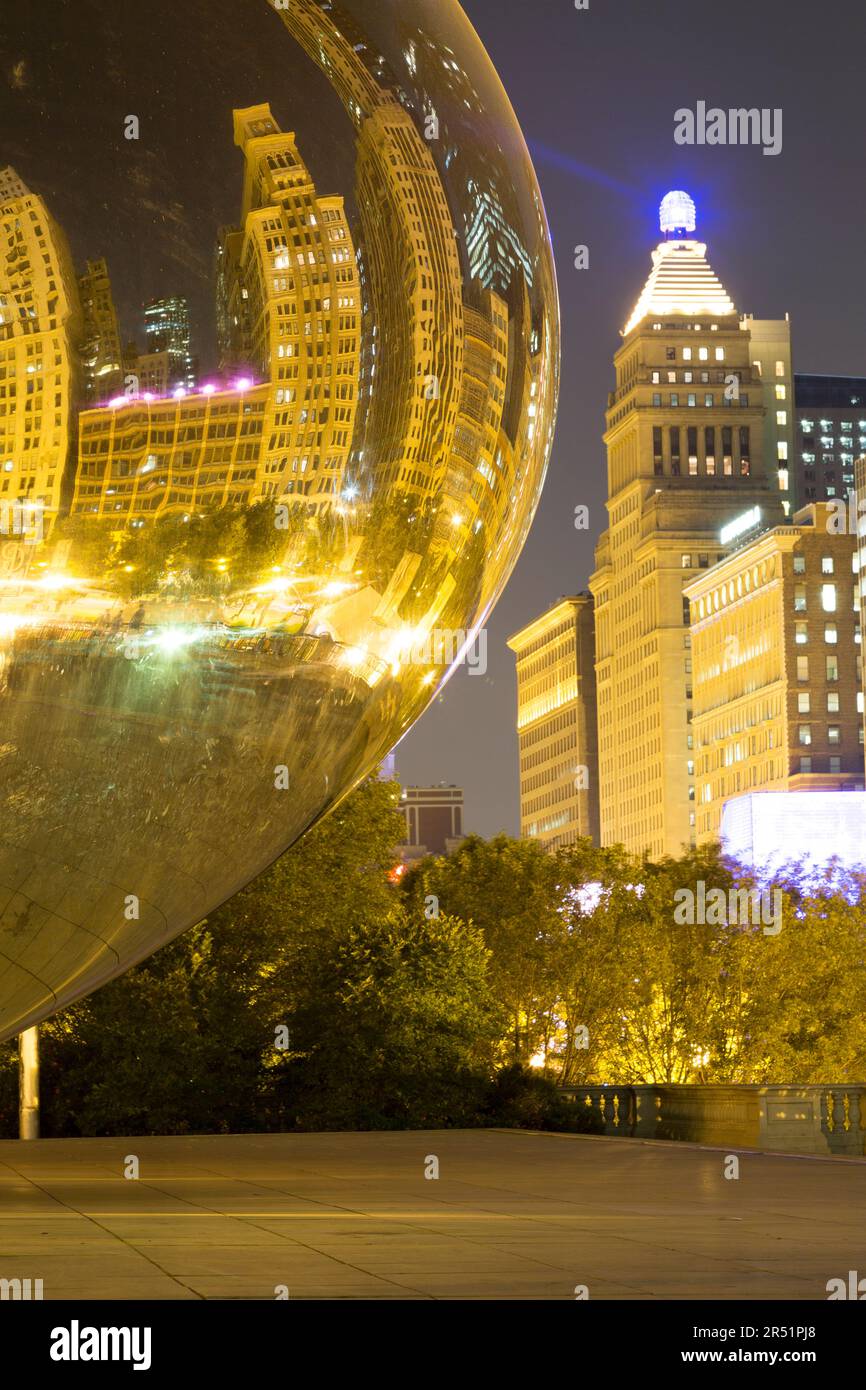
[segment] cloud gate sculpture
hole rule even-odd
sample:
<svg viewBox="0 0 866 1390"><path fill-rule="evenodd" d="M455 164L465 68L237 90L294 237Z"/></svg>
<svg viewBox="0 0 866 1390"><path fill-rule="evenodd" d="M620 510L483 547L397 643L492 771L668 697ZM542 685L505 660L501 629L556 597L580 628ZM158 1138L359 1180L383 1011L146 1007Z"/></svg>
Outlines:
<svg viewBox="0 0 866 1390"><path fill-rule="evenodd" d="M550 451L558 393L559 323L552 253L540 193L514 114L481 44L455 0L193 0L159 43L104 1L105 33L77 35L73 0L49 7L61 54L98 43L99 83L47 121L34 105L41 18L17 19L21 80L0 140L0 1038L8 1038L97 988L190 927L264 869L374 768L428 705L486 619L517 559L533 517Z"/></svg>

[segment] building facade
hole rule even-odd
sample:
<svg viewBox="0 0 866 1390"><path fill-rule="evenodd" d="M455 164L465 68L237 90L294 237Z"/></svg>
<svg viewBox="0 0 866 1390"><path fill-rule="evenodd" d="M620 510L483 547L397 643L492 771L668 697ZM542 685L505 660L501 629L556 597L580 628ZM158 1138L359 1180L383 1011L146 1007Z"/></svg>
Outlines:
<svg viewBox="0 0 866 1390"><path fill-rule="evenodd" d="M266 104L234 113L235 142L246 158L241 226L222 230L217 257L217 297L221 363L232 368L247 363L255 375L272 381L263 482L263 492L316 512L335 504L342 494L357 410L361 328L358 266L342 197L319 196L292 134L282 132Z"/></svg>
<svg viewBox="0 0 866 1390"><path fill-rule="evenodd" d="M802 503L846 497L855 487L855 461L866 452L866 378L803 374L796 374L795 379L796 448L797 487Z"/></svg>
<svg viewBox="0 0 866 1390"><path fill-rule="evenodd" d="M428 855L443 855L452 853L464 837L463 826L464 794L461 788L442 783L431 787L408 786L402 789L400 807L406 821L406 841L398 849L404 863L414 862Z"/></svg>
<svg viewBox="0 0 866 1390"><path fill-rule="evenodd" d="M564 598L508 640L508 645L516 655L518 712L517 723L520 754L520 799L521 833L552 850L587 837L599 843L597 728L595 689L593 603L588 594Z"/></svg>
<svg viewBox="0 0 866 1390"><path fill-rule="evenodd" d="M834 527L834 510L823 502L803 508L789 524L773 527L737 549L687 587L692 619L693 719L698 843L718 838L724 806L737 796L766 791L823 791L862 790L864 786L863 706L860 599L855 537Z"/></svg>
<svg viewBox="0 0 866 1390"><path fill-rule="evenodd" d="M29 191L13 170L0 172L0 234L5 250L0 266L0 502L21 507L39 517L39 528L47 529L62 506L67 469L74 457L75 416L82 389L80 361L82 318L77 279L65 236L42 198Z"/></svg>
<svg viewBox="0 0 866 1390"><path fill-rule="evenodd" d="M123 357L119 324L106 259L87 261L86 271L79 278L79 290L83 319L82 357L84 380L84 397L88 405L106 402L122 390L124 383Z"/></svg>
<svg viewBox="0 0 866 1390"><path fill-rule="evenodd" d="M694 239L694 207L684 194L669 194L662 204L661 228L666 237L653 252L651 273L623 333L615 358L616 386L609 399L605 438L608 457L608 527L599 541L590 588L595 604L601 842L653 857L679 854L695 840L695 766L692 726L692 674L688 604L683 587L722 556L719 527L756 505L771 519L783 518L775 460L765 466L763 381L753 365L749 330L706 259L706 245Z"/></svg>
<svg viewBox="0 0 866 1390"><path fill-rule="evenodd" d="M80 413L79 458L71 511L85 515L116 518L118 524L153 519L165 512L248 504L260 497L269 387L264 385L247 389L186 394L160 399L121 399L106 407Z"/></svg>

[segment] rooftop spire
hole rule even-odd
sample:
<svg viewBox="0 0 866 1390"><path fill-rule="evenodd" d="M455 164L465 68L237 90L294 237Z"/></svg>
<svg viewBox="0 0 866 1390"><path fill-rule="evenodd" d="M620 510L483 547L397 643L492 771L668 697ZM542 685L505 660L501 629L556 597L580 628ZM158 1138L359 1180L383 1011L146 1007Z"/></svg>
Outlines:
<svg viewBox="0 0 866 1390"><path fill-rule="evenodd" d="M719 317L736 313L735 306L706 259L707 245L691 238L697 224L695 206L688 193L674 189L663 198L659 211L660 228L666 238L652 252L652 269L636 306L623 331L623 337L631 332L643 318L651 315L657 318L674 315L689 317L706 316Z"/></svg>

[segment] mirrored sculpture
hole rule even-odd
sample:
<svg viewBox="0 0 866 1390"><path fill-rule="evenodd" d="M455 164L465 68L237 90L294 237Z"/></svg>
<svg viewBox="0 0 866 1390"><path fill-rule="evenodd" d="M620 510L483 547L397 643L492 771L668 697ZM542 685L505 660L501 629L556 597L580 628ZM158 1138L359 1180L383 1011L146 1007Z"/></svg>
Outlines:
<svg viewBox="0 0 866 1390"><path fill-rule="evenodd" d="M105 82L92 93L117 144L108 149L68 111L40 129L24 94L0 129L0 1039L11 1036L106 982L186 929L258 874L368 774L421 714L472 643L515 564L535 511L552 440L558 389L559 327L553 262L541 198L517 121L481 44L455 0L238 0L191 6L209 32L160 50L159 119L119 104L138 70L146 89L153 55L104 1ZM117 308L142 281L135 220L174 241L142 313L143 341L132 345ZM183 181L194 166L207 179L215 142L232 143L236 181L208 189L214 224L190 235ZM50 7L63 42L62 60L80 83L92 34L76 32L74 3ZM206 82L215 51L211 129L184 115L184 86ZM233 55L262 46L261 90L227 80ZM213 317L210 337L190 327L190 308L205 258ZM114 159L128 160L129 202L93 191L118 185ZM168 93L176 111L176 139L166 135Z"/></svg>

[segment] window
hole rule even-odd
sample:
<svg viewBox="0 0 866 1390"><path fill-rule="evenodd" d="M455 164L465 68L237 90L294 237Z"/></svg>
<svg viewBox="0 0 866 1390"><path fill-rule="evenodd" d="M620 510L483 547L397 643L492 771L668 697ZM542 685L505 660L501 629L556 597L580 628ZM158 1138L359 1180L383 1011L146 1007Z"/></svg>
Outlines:
<svg viewBox="0 0 866 1390"><path fill-rule="evenodd" d="M834 572L834 562L832 557L822 557L821 566L821 572L825 575L832 575Z"/></svg>
<svg viewBox="0 0 866 1390"><path fill-rule="evenodd" d="M709 355L707 347L699 347L698 352L699 360L704 361L708 360L708 355Z"/></svg>
<svg viewBox="0 0 866 1390"><path fill-rule="evenodd" d="M697 429L694 427L689 427L687 431L689 475L693 476L697 475L698 469L697 444Z"/></svg>
<svg viewBox="0 0 866 1390"><path fill-rule="evenodd" d="M795 643L798 645L805 645L808 641L808 622L797 622L795 625Z"/></svg>
<svg viewBox="0 0 866 1390"><path fill-rule="evenodd" d="M822 605L823 611L828 612L835 612L837 605L836 588L835 584L823 584L821 589Z"/></svg>
<svg viewBox="0 0 866 1390"><path fill-rule="evenodd" d="M683 554L681 558L682 566L683 569L688 569L692 567L692 556L689 554Z"/></svg>
<svg viewBox="0 0 866 1390"><path fill-rule="evenodd" d="M812 759L808 756L803 756L800 758L799 769L801 774L810 774L812 771Z"/></svg>
<svg viewBox="0 0 866 1390"><path fill-rule="evenodd" d="M812 737L811 726L806 724L802 724L798 726L798 738L800 746L810 746L812 742Z"/></svg>
<svg viewBox="0 0 866 1390"><path fill-rule="evenodd" d="M715 474L715 429L712 427L706 427L704 433L705 461L705 469L707 474L711 476Z"/></svg>
<svg viewBox="0 0 866 1390"><path fill-rule="evenodd" d="M661 475L663 471L662 442L662 428L656 425L653 429L654 472L656 476Z"/></svg>
<svg viewBox="0 0 866 1390"><path fill-rule="evenodd" d="M804 556L795 554L793 564L793 571L795 575L805 574L806 570L806 561Z"/></svg>
<svg viewBox="0 0 866 1390"><path fill-rule="evenodd" d="M724 361L725 357L725 348L716 346L714 351L715 353L715 360L718 362Z"/></svg>
<svg viewBox="0 0 866 1390"><path fill-rule="evenodd" d="M840 726L833 725L829 725L827 731L829 744L834 745L839 745L841 742L841 731Z"/></svg>
<svg viewBox="0 0 866 1390"><path fill-rule="evenodd" d="M722 445L723 471L726 476L731 476L733 471L732 450L732 428L729 426L723 426L722 431Z"/></svg>
<svg viewBox="0 0 866 1390"><path fill-rule="evenodd" d="M696 395L690 392L687 396L687 405L690 407L696 407Z"/></svg>
<svg viewBox="0 0 866 1390"><path fill-rule="evenodd" d="M653 384L660 384L660 372L656 370L652 372L651 380Z"/></svg>
<svg viewBox="0 0 866 1390"><path fill-rule="evenodd" d="M836 644L838 641L838 634L836 624L825 625L824 636L825 643L830 644Z"/></svg>
<svg viewBox="0 0 866 1390"><path fill-rule="evenodd" d="M835 655L829 655L825 658L826 668L826 681L831 682L838 681L838 657Z"/></svg>
<svg viewBox="0 0 866 1390"><path fill-rule="evenodd" d="M692 361L692 349L689 347L684 347L682 351L683 361Z"/></svg>
<svg viewBox="0 0 866 1390"><path fill-rule="evenodd" d="M798 682L808 682L809 678L809 660L808 656L797 656L797 678Z"/></svg>
<svg viewBox="0 0 866 1390"><path fill-rule="evenodd" d="M775 398L779 401L786 401L786 385L775 385Z"/></svg>
<svg viewBox="0 0 866 1390"><path fill-rule="evenodd" d="M806 584L796 584L794 587L794 612L805 612L807 607L806 588Z"/></svg>
<svg viewBox="0 0 866 1390"><path fill-rule="evenodd" d="M785 373L785 362L777 360L775 364L775 373L777 377L784 377Z"/></svg>
<svg viewBox="0 0 866 1390"><path fill-rule="evenodd" d="M784 410L776 410L776 422L778 426L786 426L787 422L787 412Z"/></svg>
<svg viewBox="0 0 866 1390"><path fill-rule="evenodd" d="M670 398L670 405L673 407L677 407L679 404L679 397L678 393L671 393Z"/></svg>
<svg viewBox="0 0 866 1390"><path fill-rule="evenodd" d="M827 712L836 714L840 712L840 697L837 691L827 692Z"/></svg>
<svg viewBox="0 0 866 1390"><path fill-rule="evenodd" d="M671 474L678 477L680 473L680 427L670 427Z"/></svg>
<svg viewBox="0 0 866 1390"><path fill-rule="evenodd" d="M704 398L704 403L705 407L712 407L714 403L714 395L711 393L705 393Z"/></svg>
<svg viewBox="0 0 866 1390"><path fill-rule="evenodd" d="M810 713L810 694L800 692L797 697L798 701L798 714L802 715Z"/></svg>
<svg viewBox="0 0 866 1390"><path fill-rule="evenodd" d="M739 430L740 462L740 470L742 476L748 476L750 472L750 428L742 425Z"/></svg>
<svg viewBox="0 0 866 1390"><path fill-rule="evenodd" d="M660 393L653 393L652 398L652 405L655 407L661 407L661 397Z"/></svg>
<svg viewBox="0 0 866 1390"><path fill-rule="evenodd" d="M676 355L674 347L666 347L666 360L675 360Z"/></svg>
<svg viewBox="0 0 866 1390"><path fill-rule="evenodd" d="M829 760L829 769L831 774L837 774L841 773L841 758L838 756L831 756Z"/></svg>

